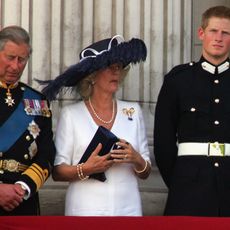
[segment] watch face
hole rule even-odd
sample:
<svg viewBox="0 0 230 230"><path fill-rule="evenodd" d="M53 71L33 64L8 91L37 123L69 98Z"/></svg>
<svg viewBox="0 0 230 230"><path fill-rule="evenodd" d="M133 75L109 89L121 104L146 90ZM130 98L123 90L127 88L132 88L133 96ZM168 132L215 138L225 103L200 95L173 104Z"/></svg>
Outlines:
<svg viewBox="0 0 230 230"><path fill-rule="evenodd" d="M26 189L24 185L20 184L22 189L26 191Z"/></svg>
<svg viewBox="0 0 230 230"><path fill-rule="evenodd" d="M28 195L28 191L24 185L22 184L20 184L21 188L25 191L24 196L24 197Z"/></svg>

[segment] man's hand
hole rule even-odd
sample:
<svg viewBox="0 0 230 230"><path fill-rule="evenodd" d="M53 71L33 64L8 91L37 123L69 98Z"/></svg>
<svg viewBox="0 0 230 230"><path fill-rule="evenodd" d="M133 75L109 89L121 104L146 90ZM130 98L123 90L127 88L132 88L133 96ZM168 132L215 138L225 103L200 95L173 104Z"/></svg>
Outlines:
<svg viewBox="0 0 230 230"><path fill-rule="evenodd" d="M0 184L0 205L3 209L7 211L11 211L20 205L20 204L23 200L24 195L25 191L23 190L19 184L6 184L2 183L4 184Z"/></svg>

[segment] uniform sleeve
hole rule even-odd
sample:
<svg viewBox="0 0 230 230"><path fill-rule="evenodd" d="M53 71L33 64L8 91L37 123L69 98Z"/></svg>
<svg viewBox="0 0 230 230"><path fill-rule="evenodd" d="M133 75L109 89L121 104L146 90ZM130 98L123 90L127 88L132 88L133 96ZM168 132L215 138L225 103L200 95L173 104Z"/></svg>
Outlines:
<svg viewBox="0 0 230 230"><path fill-rule="evenodd" d="M164 82L159 94L156 106L155 114L154 131L154 152L156 163L158 167L164 181L168 188L170 184L170 180L173 170L177 154L177 132L178 114L178 110L176 88L176 84L174 83L173 76L166 75Z"/></svg>
<svg viewBox="0 0 230 230"><path fill-rule="evenodd" d="M39 135L35 140L35 142L37 146L37 153L35 157L33 158L32 163L29 167L29 168L24 171L19 179L19 181L23 181L24 182L29 186L31 191L31 195L32 195L38 191L42 186L45 182L51 173L54 161L55 153L56 152L54 143L53 139L52 122L52 113L50 117L48 117L38 116L34 119L37 124L39 124L40 131Z"/></svg>

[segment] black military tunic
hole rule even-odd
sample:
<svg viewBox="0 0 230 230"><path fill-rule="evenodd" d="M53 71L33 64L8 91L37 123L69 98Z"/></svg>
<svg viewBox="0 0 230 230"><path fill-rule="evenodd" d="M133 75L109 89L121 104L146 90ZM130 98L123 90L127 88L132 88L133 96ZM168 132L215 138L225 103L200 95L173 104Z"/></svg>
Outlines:
<svg viewBox="0 0 230 230"><path fill-rule="evenodd" d="M0 143L0 172L0 183L7 183L12 184L18 181L24 182L31 189L31 195L29 199L22 201L24 202L12 212L7 212L0 208L0 215L39 215L39 208L38 191L50 174L54 159L55 151L53 140L51 113L48 108L48 104L43 95L22 83L19 83L17 87L10 89L11 96L7 97L7 89L0 87L0 103L1 107L0 114L0 132L5 124L9 125L4 129L4 133L0 133L0 136L8 142L8 140L12 142L7 148ZM16 126L24 122L27 122L22 130ZM26 91L30 91L30 97L22 98ZM16 112L20 105L22 106L22 110ZM31 119L30 121L24 121L24 117ZM16 134L15 141L10 139ZM27 112L26 114L25 108L27 108ZM11 116L15 113L15 117ZM15 130L13 130L15 125Z"/></svg>
<svg viewBox="0 0 230 230"><path fill-rule="evenodd" d="M178 152L178 143L192 142L207 143L211 142L230 143L230 77L229 60L216 67L211 65L202 57L199 62L182 65L173 68L165 77L164 82L159 95L156 108L154 130L154 151L156 162L164 181L168 187L169 191L165 212L166 215L183 215L206 216L230 216L230 156L208 156L196 155L177 156Z"/></svg>

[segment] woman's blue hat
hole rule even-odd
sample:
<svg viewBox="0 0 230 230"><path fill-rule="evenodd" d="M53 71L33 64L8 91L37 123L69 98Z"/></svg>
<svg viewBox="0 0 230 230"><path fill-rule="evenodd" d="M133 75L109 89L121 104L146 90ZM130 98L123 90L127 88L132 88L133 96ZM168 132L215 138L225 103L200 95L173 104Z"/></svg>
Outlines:
<svg viewBox="0 0 230 230"><path fill-rule="evenodd" d="M135 64L141 61L145 61L147 54L147 49L145 43L141 39L133 38L126 42L122 36L118 35L107 39L101 40L92 44L81 51L79 56L80 60L78 63L71 66L65 71L54 79L46 81L37 80L41 84L46 85L42 91L46 96L50 100L54 100L59 92L65 87L72 87L76 85L84 78L96 71L106 68L112 64L117 63L121 63L125 67L130 64Z"/></svg>

